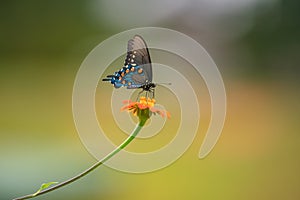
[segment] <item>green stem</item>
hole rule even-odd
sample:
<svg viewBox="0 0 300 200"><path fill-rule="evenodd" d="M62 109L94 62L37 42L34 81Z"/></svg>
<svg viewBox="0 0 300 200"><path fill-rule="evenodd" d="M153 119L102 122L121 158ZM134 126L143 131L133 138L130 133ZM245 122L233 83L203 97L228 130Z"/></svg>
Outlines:
<svg viewBox="0 0 300 200"><path fill-rule="evenodd" d="M81 173L69 179L54 186L50 188L45 189L41 191L35 195L31 194L20 197L13 199L14 200L20 200L32 198L38 196L55 190L71 183L83 177L88 174L95 169L111 158L120 151L128 145L136 136L140 131L144 125L146 121L147 120L141 120L129 137L121 144L114 150L103 158L103 159L99 161Z"/></svg>

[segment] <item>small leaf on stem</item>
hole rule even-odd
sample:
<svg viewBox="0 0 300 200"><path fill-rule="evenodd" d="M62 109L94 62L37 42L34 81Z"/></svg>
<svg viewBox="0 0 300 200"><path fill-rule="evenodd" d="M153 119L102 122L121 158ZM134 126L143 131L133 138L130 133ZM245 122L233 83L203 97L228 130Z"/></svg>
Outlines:
<svg viewBox="0 0 300 200"><path fill-rule="evenodd" d="M38 194L43 190L54 184L57 184L59 182L47 182L49 183L44 183L40 186L39 190L36 190L38 191L33 194L32 195L32 196L36 196Z"/></svg>

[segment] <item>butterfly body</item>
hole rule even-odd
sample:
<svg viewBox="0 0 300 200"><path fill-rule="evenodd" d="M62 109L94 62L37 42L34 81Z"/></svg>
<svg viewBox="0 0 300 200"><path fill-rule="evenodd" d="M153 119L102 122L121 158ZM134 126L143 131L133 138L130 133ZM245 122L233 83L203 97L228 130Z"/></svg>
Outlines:
<svg viewBox="0 0 300 200"><path fill-rule="evenodd" d="M127 55L124 63L124 67L119 70L112 75L108 75L103 81L109 81L113 84L115 88L125 87L128 89L136 89L141 88L143 93L143 91L150 92L154 98L154 89L156 85L152 81L152 68L150 56L147 46L145 42L141 36L136 35L128 41L127 51Z"/></svg>

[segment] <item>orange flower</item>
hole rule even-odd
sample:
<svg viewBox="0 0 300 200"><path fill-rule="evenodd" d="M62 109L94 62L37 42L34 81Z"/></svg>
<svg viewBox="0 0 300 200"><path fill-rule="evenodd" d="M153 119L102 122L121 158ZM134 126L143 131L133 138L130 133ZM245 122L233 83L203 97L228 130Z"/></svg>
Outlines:
<svg viewBox="0 0 300 200"><path fill-rule="evenodd" d="M149 117L150 119L151 114L158 114L162 116L163 117L167 116L166 117L170 118L170 113L166 111L160 110L154 107L156 100L154 99L147 98L142 96L139 101L135 102L130 101L132 100L127 100L122 103L127 104L121 108L121 111L127 110L128 112L132 112L134 116L138 116L140 119L141 121L142 119L147 120Z"/></svg>

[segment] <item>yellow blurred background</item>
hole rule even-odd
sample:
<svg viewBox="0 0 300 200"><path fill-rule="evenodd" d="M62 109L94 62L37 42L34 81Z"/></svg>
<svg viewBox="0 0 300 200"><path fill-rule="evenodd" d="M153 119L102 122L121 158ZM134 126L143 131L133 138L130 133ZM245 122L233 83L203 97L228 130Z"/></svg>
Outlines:
<svg viewBox="0 0 300 200"><path fill-rule="evenodd" d="M72 114L72 92L74 80L81 63L90 51L102 41L112 35L131 28L147 26L159 26L176 30L188 35L202 44L214 60L223 76L228 100L226 124L219 141L209 156L202 160L198 160L198 152L203 139L209 118L209 108L204 108L204 127L200 125L199 132L190 148L182 157L170 166L155 172L144 174L127 174L103 166L82 179L62 189L36 198L37 199L146 199L300 199L300 160L299 156L300 146L300 96L299 67L300 37L300 2L295 0L278 0L270 1L246 0L242 1L234 0L199 1L189 0L140 1L136 0L120 1L99 0L85 1L45 1L30 0L1 2L0 11L0 90L1 94L0 141L0 199L7 199L35 192L43 182L56 181L60 182L76 174L94 163L95 159L89 154L82 144L76 131Z"/></svg>

